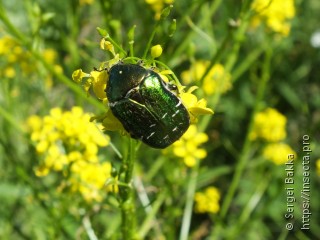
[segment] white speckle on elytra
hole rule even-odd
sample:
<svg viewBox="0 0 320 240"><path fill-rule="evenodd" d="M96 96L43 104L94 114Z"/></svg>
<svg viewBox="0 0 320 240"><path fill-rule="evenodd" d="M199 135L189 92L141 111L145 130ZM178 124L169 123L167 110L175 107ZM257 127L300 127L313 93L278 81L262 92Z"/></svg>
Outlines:
<svg viewBox="0 0 320 240"><path fill-rule="evenodd" d="M120 69L119 74L122 74L122 70L121 71Z"/></svg>
<svg viewBox="0 0 320 240"><path fill-rule="evenodd" d="M148 139L156 133L154 132L153 132L145 139Z"/></svg>
<svg viewBox="0 0 320 240"><path fill-rule="evenodd" d="M162 119L166 117L167 113L165 113L162 117Z"/></svg>
<svg viewBox="0 0 320 240"><path fill-rule="evenodd" d="M181 105L183 103L179 100L178 104L174 107L177 107Z"/></svg>
<svg viewBox="0 0 320 240"><path fill-rule="evenodd" d="M178 114L180 110L178 110L171 116L173 117Z"/></svg>

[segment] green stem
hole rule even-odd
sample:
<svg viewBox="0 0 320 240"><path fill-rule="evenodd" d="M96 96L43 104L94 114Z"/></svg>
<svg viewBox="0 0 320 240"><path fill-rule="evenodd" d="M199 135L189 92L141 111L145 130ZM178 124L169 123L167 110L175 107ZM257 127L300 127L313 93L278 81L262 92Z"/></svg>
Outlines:
<svg viewBox="0 0 320 240"><path fill-rule="evenodd" d="M199 83L203 83L203 81L210 71L213 66L219 61L223 54L227 49L227 47L230 41L234 40L233 46L231 50L225 65L225 69L230 73L238 57L239 50L243 41L245 37L245 34L249 24L249 21L251 13L247 11L245 6L242 11L246 13L242 15L242 13L240 13L239 21L238 19L235 24L242 23L238 26L233 26L230 22L229 25L228 33L223 41L217 52L212 58L210 61L210 64L202 76Z"/></svg>
<svg viewBox="0 0 320 240"><path fill-rule="evenodd" d="M160 61L156 60L154 60L154 62L168 70L172 70L168 67L169 66ZM182 86L179 80L176 75L172 72L172 76L175 82L175 83L178 87Z"/></svg>
<svg viewBox="0 0 320 240"><path fill-rule="evenodd" d="M1 106L0 107L0 116L4 117L2 118L8 121L13 127L16 127L14 128L22 133L24 133L24 130L17 120L5 109Z"/></svg>
<svg viewBox="0 0 320 240"><path fill-rule="evenodd" d="M270 174L265 174L260 180L255 192L252 195L249 200L246 204L240 216L234 224L234 227L229 234L229 235L227 239L233 240L231 239L236 239L236 235L237 237L241 231L250 220L249 219L251 214L257 206L258 204L261 200L266 190L270 183Z"/></svg>
<svg viewBox="0 0 320 240"><path fill-rule="evenodd" d="M187 240L188 238L191 221L192 215L193 204L194 200L194 196L196 189L198 173L200 165L200 161L201 160L197 159L197 164L193 167L191 171L192 171L190 176L187 189L188 189L186 197L186 203L183 216L181 229L180 230L180 236L179 240Z"/></svg>
<svg viewBox="0 0 320 240"><path fill-rule="evenodd" d="M154 28L153 29L153 30L146 46L142 59L146 59L146 57L150 48L156 32L158 27L160 23L160 21L157 21L157 22Z"/></svg>
<svg viewBox="0 0 320 240"><path fill-rule="evenodd" d="M109 35L104 37L106 38L106 39L112 43L115 48L116 46L116 50L117 48L122 54L126 55L127 53L121 46L120 48L120 44L119 46Z"/></svg>
<svg viewBox="0 0 320 240"><path fill-rule="evenodd" d="M135 230L134 222L135 210L132 185L132 179L134 166L136 150L136 140L129 138L128 143L127 153L122 163L119 175L120 175L120 181L125 183L127 187L121 187L119 191L120 196L121 200L122 229L123 239L125 240L129 240L134 238Z"/></svg>
<svg viewBox="0 0 320 240"><path fill-rule="evenodd" d="M233 36L234 41L233 46L229 55L225 65L225 69L230 72L233 68L235 63L237 60L239 55L239 51L242 44L245 38L245 36L247 29L249 25L249 13L245 15L244 15L242 19L241 19L237 21L241 22L240 26L237 29Z"/></svg>
<svg viewBox="0 0 320 240"><path fill-rule="evenodd" d="M247 163L251 150L251 140L248 138L253 128L254 118L255 115L258 111L265 92L266 85L270 77L269 72L270 74L270 62L272 54L272 50L270 47L266 52L264 63L262 67L262 74L261 78L259 82L258 90L253 111L252 112L250 121L247 133L245 139L244 145L240 154L240 158L237 164L234 175L232 181L222 205L220 215L222 219L225 218L237 188L240 182L241 177Z"/></svg>
<svg viewBox="0 0 320 240"><path fill-rule="evenodd" d="M147 216L142 224L140 229L138 233L138 235L140 238L141 239L145 239L148 232L152 227L154 227L156 219L155 218L158 211L161 206L165 200L167 196L167 191L162 191L159 195L155 201L152 205L152 207ZM160 232L159 234L161 234ZM159 235L158 237L160 237Z"/></svg>
<svg viewBox="0 0 320 240"><path fill-rule="evenodd" d="M0 19L6 28L7 31L16 38L20 40L24 46L25 45L27 44L27 40L23 34L16 28L14 26L10 21L6 14L1 0L0 3Z"/></svg>
<svg viewBox="0 0 320 240"><path fill-rule="evenodd" d="M249 69L257 60L266 49L268 47L269 43L267 40L266 43L262 44L260 47L256 48L245 57L241 62L232 72L232 81L233 83L237 81L241 75Z"/></svg>
<svg viewBox="0 0 320 240"><path fill-rule="evenodd" d="M232 31L233 30L229 29L227 34L220 47L219 48L219 49L215 55L214 54L211 60L210 59L210 64L206 69L206 70L199 80L200 84L204 83L203 82L203 81L210 71L213 66L219 61L222 55L226 49L227 46L231 38L232 32Z"/></svg>
<svg viewBox="0 0 320 240"><path fill-rule="evenodd" d="M192 37L195 33L194 31L185 31L180 33L186 34L180 38L185 40L181 42L180 42L178 46L177 45L169 60L168 61L168 65L171 66L177 65L177 63L182 61L184 59L180 57L185 54L186 50L192 41L191 39ZM201 0L199 1L192 1L190 7L181 15L183 16L178 22L177 20L177 25L176 29L178 30L182 28L186 23L185 23L190 16L195 12L200 12L201 10L200 9L203 4L207 2L207 0ZM214 16L215 13L220 5L222 1L223 0L214 0L210 7L211 17ZM176 9L179 9L179 5L176 5ZM196 25L199 26L199 22L197 22Z"/></svg>

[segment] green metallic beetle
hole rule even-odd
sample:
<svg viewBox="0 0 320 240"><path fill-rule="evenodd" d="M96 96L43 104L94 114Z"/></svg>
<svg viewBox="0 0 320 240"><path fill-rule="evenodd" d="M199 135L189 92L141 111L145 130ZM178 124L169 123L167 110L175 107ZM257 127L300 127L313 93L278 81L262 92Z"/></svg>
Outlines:
<svg viewBox="0 0 320 240"><path fill-rule="evenodd" d="M148 145L154 148L165 148L179 139L188 128L190 124L189 114L182 102L172 91L173 89L172 85L166 84L156 72L136 64L130 64L118 63L110 68L109 73L109 81L105 90L108 98L110 108L115 117L121 122L123 126L132 138L139 139Z"/></svg>

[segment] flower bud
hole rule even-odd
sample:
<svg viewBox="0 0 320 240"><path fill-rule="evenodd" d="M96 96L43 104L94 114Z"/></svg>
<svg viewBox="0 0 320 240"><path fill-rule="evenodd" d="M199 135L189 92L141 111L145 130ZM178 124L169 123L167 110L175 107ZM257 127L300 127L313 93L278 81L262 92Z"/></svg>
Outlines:
<svg viewBox="0 0 320 240"><path fill-rule="evenodd" d="M157 44L159 45L156 45L152 47L151 48L151 54L152 58L159 58L157 57L161 56L162 52L162 48L161 45Z"/></svg>
<svg viewBox="0 0 320 240"><path fill-rule="evenodd" d="M169 26L168 30L169 36L170 37L172 37L176 30L176 19L173 19L170 25Z"/></svg>
<svg viewBox="0 0 320 240"><path fill-rule="evenodd" d="M170 12L173 7L173 5L169 5L169 6L163 9L160 16L160 20L163 20L167 18L170 13Z"/></svg>

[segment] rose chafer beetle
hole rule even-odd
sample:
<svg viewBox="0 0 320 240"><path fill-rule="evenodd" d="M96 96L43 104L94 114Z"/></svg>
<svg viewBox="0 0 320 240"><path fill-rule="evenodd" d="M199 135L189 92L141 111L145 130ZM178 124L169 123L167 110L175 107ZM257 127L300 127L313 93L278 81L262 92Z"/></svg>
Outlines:
<svg viewBox="0 0 320 240"><path fill-rule="evenodd" d="M110 67L109 74L109 79L105 90L108 98L110 108L115 117L121 122L123 126L132 138L139 139L148 145L154 148L164 148L170 145L179 139L188 128L190 124L189 113L179 97L173 92L172 86L164 82L160 75L153 71L136 64L129 64L119 63Z"/></svg>

